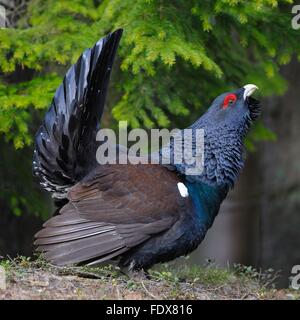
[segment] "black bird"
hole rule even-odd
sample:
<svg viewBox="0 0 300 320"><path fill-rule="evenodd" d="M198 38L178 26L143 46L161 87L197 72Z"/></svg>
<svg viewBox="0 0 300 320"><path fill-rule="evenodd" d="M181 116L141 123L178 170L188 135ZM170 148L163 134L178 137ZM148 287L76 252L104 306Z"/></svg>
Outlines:
<svg viewBox="0 0 300 320"><path fill-rule="evenodd" d="M159 262L165 262L193 251L202 241L207 231L212 225L222 202L233 185L243 165L243 139L252 122L257 118L260 108L259 102L250 96L258 87L250 84L234 91L222 94L215 99L207 112L189 127L193 130L204 129L204 170L200 175L186 176L185 165L172 164L168 166L156 164L123 165L119 164L99 165L96 160L96 136L103 111L108 83L116 51L123 31L118 30L99 41L94 47L83 52L76 64L71 67L57 90L51 105L36 136L33 166L33 172L41 181L41 185L52 194L58 205L57 213L43 225L43 229L36 234L37 250L42 252L45 258L57 265L78 264L97 264L113 259L118 260L119 265L133 270L146 269Z"/></svg>

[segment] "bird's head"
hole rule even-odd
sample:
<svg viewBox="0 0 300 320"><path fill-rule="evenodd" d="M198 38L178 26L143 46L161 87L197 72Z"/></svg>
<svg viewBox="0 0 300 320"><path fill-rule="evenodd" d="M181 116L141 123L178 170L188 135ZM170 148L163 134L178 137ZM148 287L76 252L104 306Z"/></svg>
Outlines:
<svg viewBox="0 0 300 320"><path fill-rule="evenodd" d="M260 102L250 96L259 88L253 84L248 84L234 91L224 93L215 98L208 110L196 123L205 129L215 128L214 129L224 128L222 129L231 131L236 129L240 130L244 133L246 133L250 125L258 116L260 112Z"/></svg>
<svg viewBox="0 0 300 320"><path fill-rule="evenodd" d="M243 140L251 124L258 116L260 112L260 102L250 96L259 88L253 84L248 84L240 88L230 92L223 93L214 100L206 113L191 126L191 128L198 129L204 129L204 171L200 179L213 184L234 186L233 185L244 163L243 156Z"/></svg>

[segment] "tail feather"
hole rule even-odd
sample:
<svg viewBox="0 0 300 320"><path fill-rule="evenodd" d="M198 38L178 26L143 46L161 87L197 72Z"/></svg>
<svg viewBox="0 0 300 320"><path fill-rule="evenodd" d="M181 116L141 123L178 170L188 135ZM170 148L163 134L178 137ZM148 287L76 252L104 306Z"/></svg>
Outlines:
<svg viewBox="0 0 300 320"><path fill-rule="evenodd" d="M121 28L96 43L93 48L85 50L76 63L68 71L62 83L57 90L42 125L36 134L33 164L33 174L38 176L44 189L51 192L54 198L61 199L65 198L66 190L84 177L96 164L95 156L97 147L96 140L96 135L104 107L108 84L113 62L122 33Z"/></svg>
<svg viewBox="0 0 300 320"><path fill-rule="evenodd" d="M52 236L48 234L44 238L40 236L39 235L40 238L36 240L35 244L37 245L41 245L60 244L60 243L64 244L69 241L82 239L88 237L90 237L106 233L107 232L111 232L115 230L115 226L108 226L104 228L104 227L95 226L95 227L76 231L62 234L58 235L52 235Z"/></svg>
<svg viewBox="0 0 300 320"><path fill-rule="evenodd" d="M149 239L152 234L157 234L165 230L169 227L173 219L166 219L144 224L143 223L125 224L116 224L94 221L90 221L83 219L73 212L74 219L70 219L70 215L63 214L52 218L46 223L46 227L40 231L35 236L36 239L34 244L37 246L37 251L41 252L46 259L57 265L65 265L83 263L90 265L95 265L116 258L120 258L121 255ZM58 223L58 216L66 221L61 225L62 220Z"/></svg>
<svg viewBox="0 0 300 320"><path fill-rule="evenodd" d="M44 231L47 229L43 229L38 232L35 236L38 238L45 238L58 236L63 235L75 234L81 231L87 231L91 229L97 228L104 225L100 221L99 223L93 222L85 222L76 225L72 225L55 227L48 227L47 231Z"/></svg>
<svg viewBox="0 0 300 320"><path fill-rule="evenodd" d="M115 226L105 226L87 230L83 233L79 232L73 238L72 234L45 238L38 238L34 244L38 246L37 250L43 252L43 256L48 260L58 265L73 264L100 258L101 257L107 260L107 255L120 250L128 250L124 241L121 237L116 234L115 230Z"/></svg>

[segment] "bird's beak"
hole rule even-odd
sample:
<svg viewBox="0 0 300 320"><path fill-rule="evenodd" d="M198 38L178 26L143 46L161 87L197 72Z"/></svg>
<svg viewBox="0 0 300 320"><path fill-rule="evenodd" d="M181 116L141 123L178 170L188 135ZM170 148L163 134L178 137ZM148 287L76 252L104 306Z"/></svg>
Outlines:
<svg viewBox="0 0 300 320"><path fill-rule="evenodd" d="M250 96L257 90L258 90L258 87L256 85L252 84L248 84L244 86L243 85L244 91L243 97L245 101L246 99L246 98Z"/></svg>

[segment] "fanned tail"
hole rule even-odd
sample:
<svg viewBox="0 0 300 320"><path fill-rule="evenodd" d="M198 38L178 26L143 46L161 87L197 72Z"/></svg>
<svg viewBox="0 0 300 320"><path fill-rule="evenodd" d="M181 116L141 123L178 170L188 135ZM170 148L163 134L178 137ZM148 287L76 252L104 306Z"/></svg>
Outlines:
<svg viewBox="0 0 300 320"><path fill-rule="evenodd" d="M44 120L35 137L35 147L33 163L33 172L40 180L40 184L57 199L64 199L68 189L85 176L96 164L96 134L99 128L99 123L103 112L109 79L116 51L123 31L119 29L98 41L93 48L85 50L76 63L68 71L62 83L57 90L50 107L46 114Z"/></svg>

